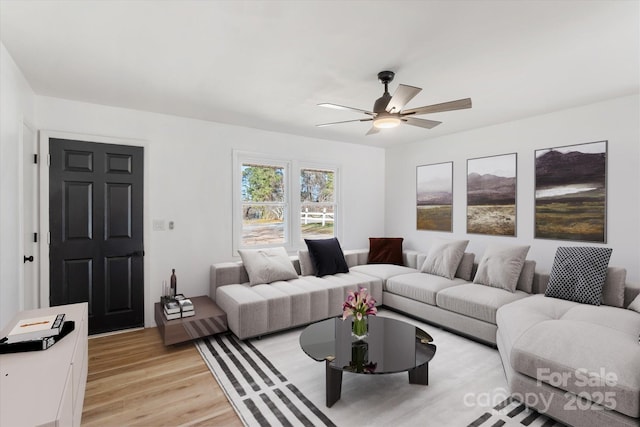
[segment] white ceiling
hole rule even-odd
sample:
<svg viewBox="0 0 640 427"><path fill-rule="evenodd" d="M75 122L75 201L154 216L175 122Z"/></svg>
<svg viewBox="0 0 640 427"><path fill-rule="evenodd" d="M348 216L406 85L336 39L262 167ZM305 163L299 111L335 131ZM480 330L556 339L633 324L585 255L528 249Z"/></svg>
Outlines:
<svg viewBox="0 0 640 427"><path fill-rule="evenodd" d="M37 94L239 125L299 135L385 147L420 140L639 92L640 82L640 1L523 1L275 1L49 1L0 0L0 38ZM314 124L365 117L351 112L316 107L317 103L328 102L370 110L384 89L375 76L384 69L397 72L390 93L401 83L424 88L408 105L407 109L471 96L473 109L420 116L444 122L432 130L405 126L365 137L370 125L359 122L317 129Z"/></svg>

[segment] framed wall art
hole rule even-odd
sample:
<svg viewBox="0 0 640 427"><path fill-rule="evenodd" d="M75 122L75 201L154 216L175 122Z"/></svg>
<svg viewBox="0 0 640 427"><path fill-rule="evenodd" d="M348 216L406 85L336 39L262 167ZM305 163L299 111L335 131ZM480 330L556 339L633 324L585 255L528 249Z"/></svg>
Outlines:
<svg viewBox="0 0 640 427"><path fill-rule="evenodd" d="M607 140L590 143L535 150L535 238L606 243L607 165Z"/></svg>
<svg viewBox="0 0 640 427"><path fill-rule="evenodd" d="M416 169L416 196L417 230L445 231L452 232L452 208L453 176L453 162L446 162L437 164L418 166Z"/></svg>
<svg viewBox="0 0 640 427"><path fill-rule="evenodd" d="M467 233L507 236L516 236L516 193L517 171L517 153L512 153L467 160Z"/></svg>

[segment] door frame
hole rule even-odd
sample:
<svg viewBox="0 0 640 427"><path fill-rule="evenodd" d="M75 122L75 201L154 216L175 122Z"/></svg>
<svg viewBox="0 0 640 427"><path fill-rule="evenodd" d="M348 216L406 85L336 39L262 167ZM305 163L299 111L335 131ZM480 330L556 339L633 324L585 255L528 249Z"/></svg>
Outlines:
<svg viewBox="0 0 640 427"><path fill-rule="evenodd" d="M40 157L43 161L39 162L39 184L40 192L39 203L41 242L46 243L40 245L40 259L44 261L40 263L40 299L42 307L49 307L50 289L50 274L49 251L50 234L49 221L49 139L65 139L82 141L92 143L100 143L143 147L144 151L143 162L144 169L143 176L143 243L146 254L143 259L144 283L144 321L145 327L153 323L152 297L150 275L151 266L150 257L152 253L149 243L149 238L151 231L149 193L150 172L149 151L149 145L147 141L138 139L117 137L112 137L50 130L40 130L39 135L39 148Z"/></svg>
<svg viewBox="0 0 640 427"><path fill-rule="evenodd" d="M39 154L38 131L32 122L21 116L18 121L19 142L18 159L18 199L17 203L19 223L18 226L18 261L20 261L20 255L25 255L24 232L26 228L24 206L24 146L24 136L23 127L28 127L33 133L35 139L32 143L36 154ZM18 307L19 311L24 310L24 299L26 286L24 282L24 266L22 264L18 270L18 290L19 298ZM36 178L33 183L34 187L33 191L37 194L39 193L39 178ZM34 260L35 265L34 270L39 273L40 258L37 255ZM39 278L34 285L37 294L41 285ZM37 205L33 207L36 213L40 214L39 206ZM41 238L40 230L38 230L39 239L38 246L40 246ZM37 165L37 173L39 176L40 170L40 164ZM39 195L36 199L39 204Z"/></svg>

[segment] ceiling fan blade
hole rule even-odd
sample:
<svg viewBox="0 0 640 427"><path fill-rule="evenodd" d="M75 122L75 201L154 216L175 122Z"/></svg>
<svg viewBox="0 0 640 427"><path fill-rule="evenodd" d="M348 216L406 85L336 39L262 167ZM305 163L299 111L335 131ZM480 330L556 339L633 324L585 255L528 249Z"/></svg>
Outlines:
<svg viewBox="0 0 640 427"><path fill-rule="evenodd" d="M392 113L396 113L400 112L405 105L419 93L423 89L416 87L400 84L389 102L385 108L387 112Z"/></svg>
<svg viewBox="0 0 640 427"><path fill-rule="evenodd" d="M322 104L317 104L318 106L335 109L342 110L358 112L363 113L369 115L374 115L374 113L370 111L355 108L343 106L335 104L327 103L320 103Z"/></svg>
<svg viewBox="0 0 640 427"><path fill-rule="evenodd" d="M345 121L335 122L320 124L316 125L317 127L321 127L339 124L345 123L356 122L360 122L371 121L374 119L372 118L364 118L366 119L361 119L349 120Z"/></svg>
<svg viewBox="0 0 640 427"><path fill-rule="evenodd" d="M380 131L377 127L373 126L372 126L370 130L366 133L366 136L378 133Z"/></svg>
<svg viewBox="0 0 640 427"><path fill-rule="evenodd" d="M402 120L407 124L424 128L430 129L442 123L443 122L437 121L429 120L412 117L403 117Z"/></svg>
<svg viewBox="0 0 640 427"><path fill-rule="evenodd" d="M470 98L462 99L443 103L426 106L405 110L400 113L404 116L407 115L418 115L432 113L455 110L463 109L467 109L472 107L472 102Z"/></svg>

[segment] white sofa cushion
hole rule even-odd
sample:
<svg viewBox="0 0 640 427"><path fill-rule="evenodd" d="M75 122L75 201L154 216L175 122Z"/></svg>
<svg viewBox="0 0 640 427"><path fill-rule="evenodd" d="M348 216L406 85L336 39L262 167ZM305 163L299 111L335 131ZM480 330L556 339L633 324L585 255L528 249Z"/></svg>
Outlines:
<svg viewBox="0 0 640 427"><path fill-rule="evenodd" d="M416 273L418 270L408 267L389 264L365 264L351 267L350 271L354 271L381 279L385 283L391 277L397 276L405 274Z"/></svg>
<svg viewBox="0 0 640 427"><path fill-rule="evenodd" d="M640 313L640 293L631 303L628 308L635 311Z"/></svg>
<svg viewBox="0 0 640 427"><path fill-rule="evenodd" d="M598 307L590 306L591 310L585 310L584 304L570 309L561 319L544 321L532 326L521 334L514 344L510 355L511 365L516 371L540 381L584 397L588 397L591 401L635 418L640 417L640 347L638 343L637 331L640 327L640 315L629 310L604 306ZM627 326L637 332L631 333L623 331ZM575 310L580 312L576 317L581 320L573 319Z"/></svg>
<svg viewBox="0 0 640 427"><path fill-rule="evenodd" d="M438 292L436 296L436 302L438 307L460 314L490 323L496 324L496 311L502 306L509 303L530 296L526 293L521 291L510 292L506 290L475 284L463 284L444 289Z"/></svg>
<svg viewBox="0 0 640 427"><path fill-rule="evenodd" d="M453 240L441 239L435 238L425 261L420 269L422 272L444 277L448 279L453 279L463 257L466 248L469 242L468 240Z"/></svg>
<svg viewBox="0 0 640 427"><path fill-rule="evenodd" d="M439 291L454 286L468 283L461 278L449 279L444 277L423 273L411 273L392 277L386 280L385 291L394 294L432 305L436 306L436 296Z"/></svg>

